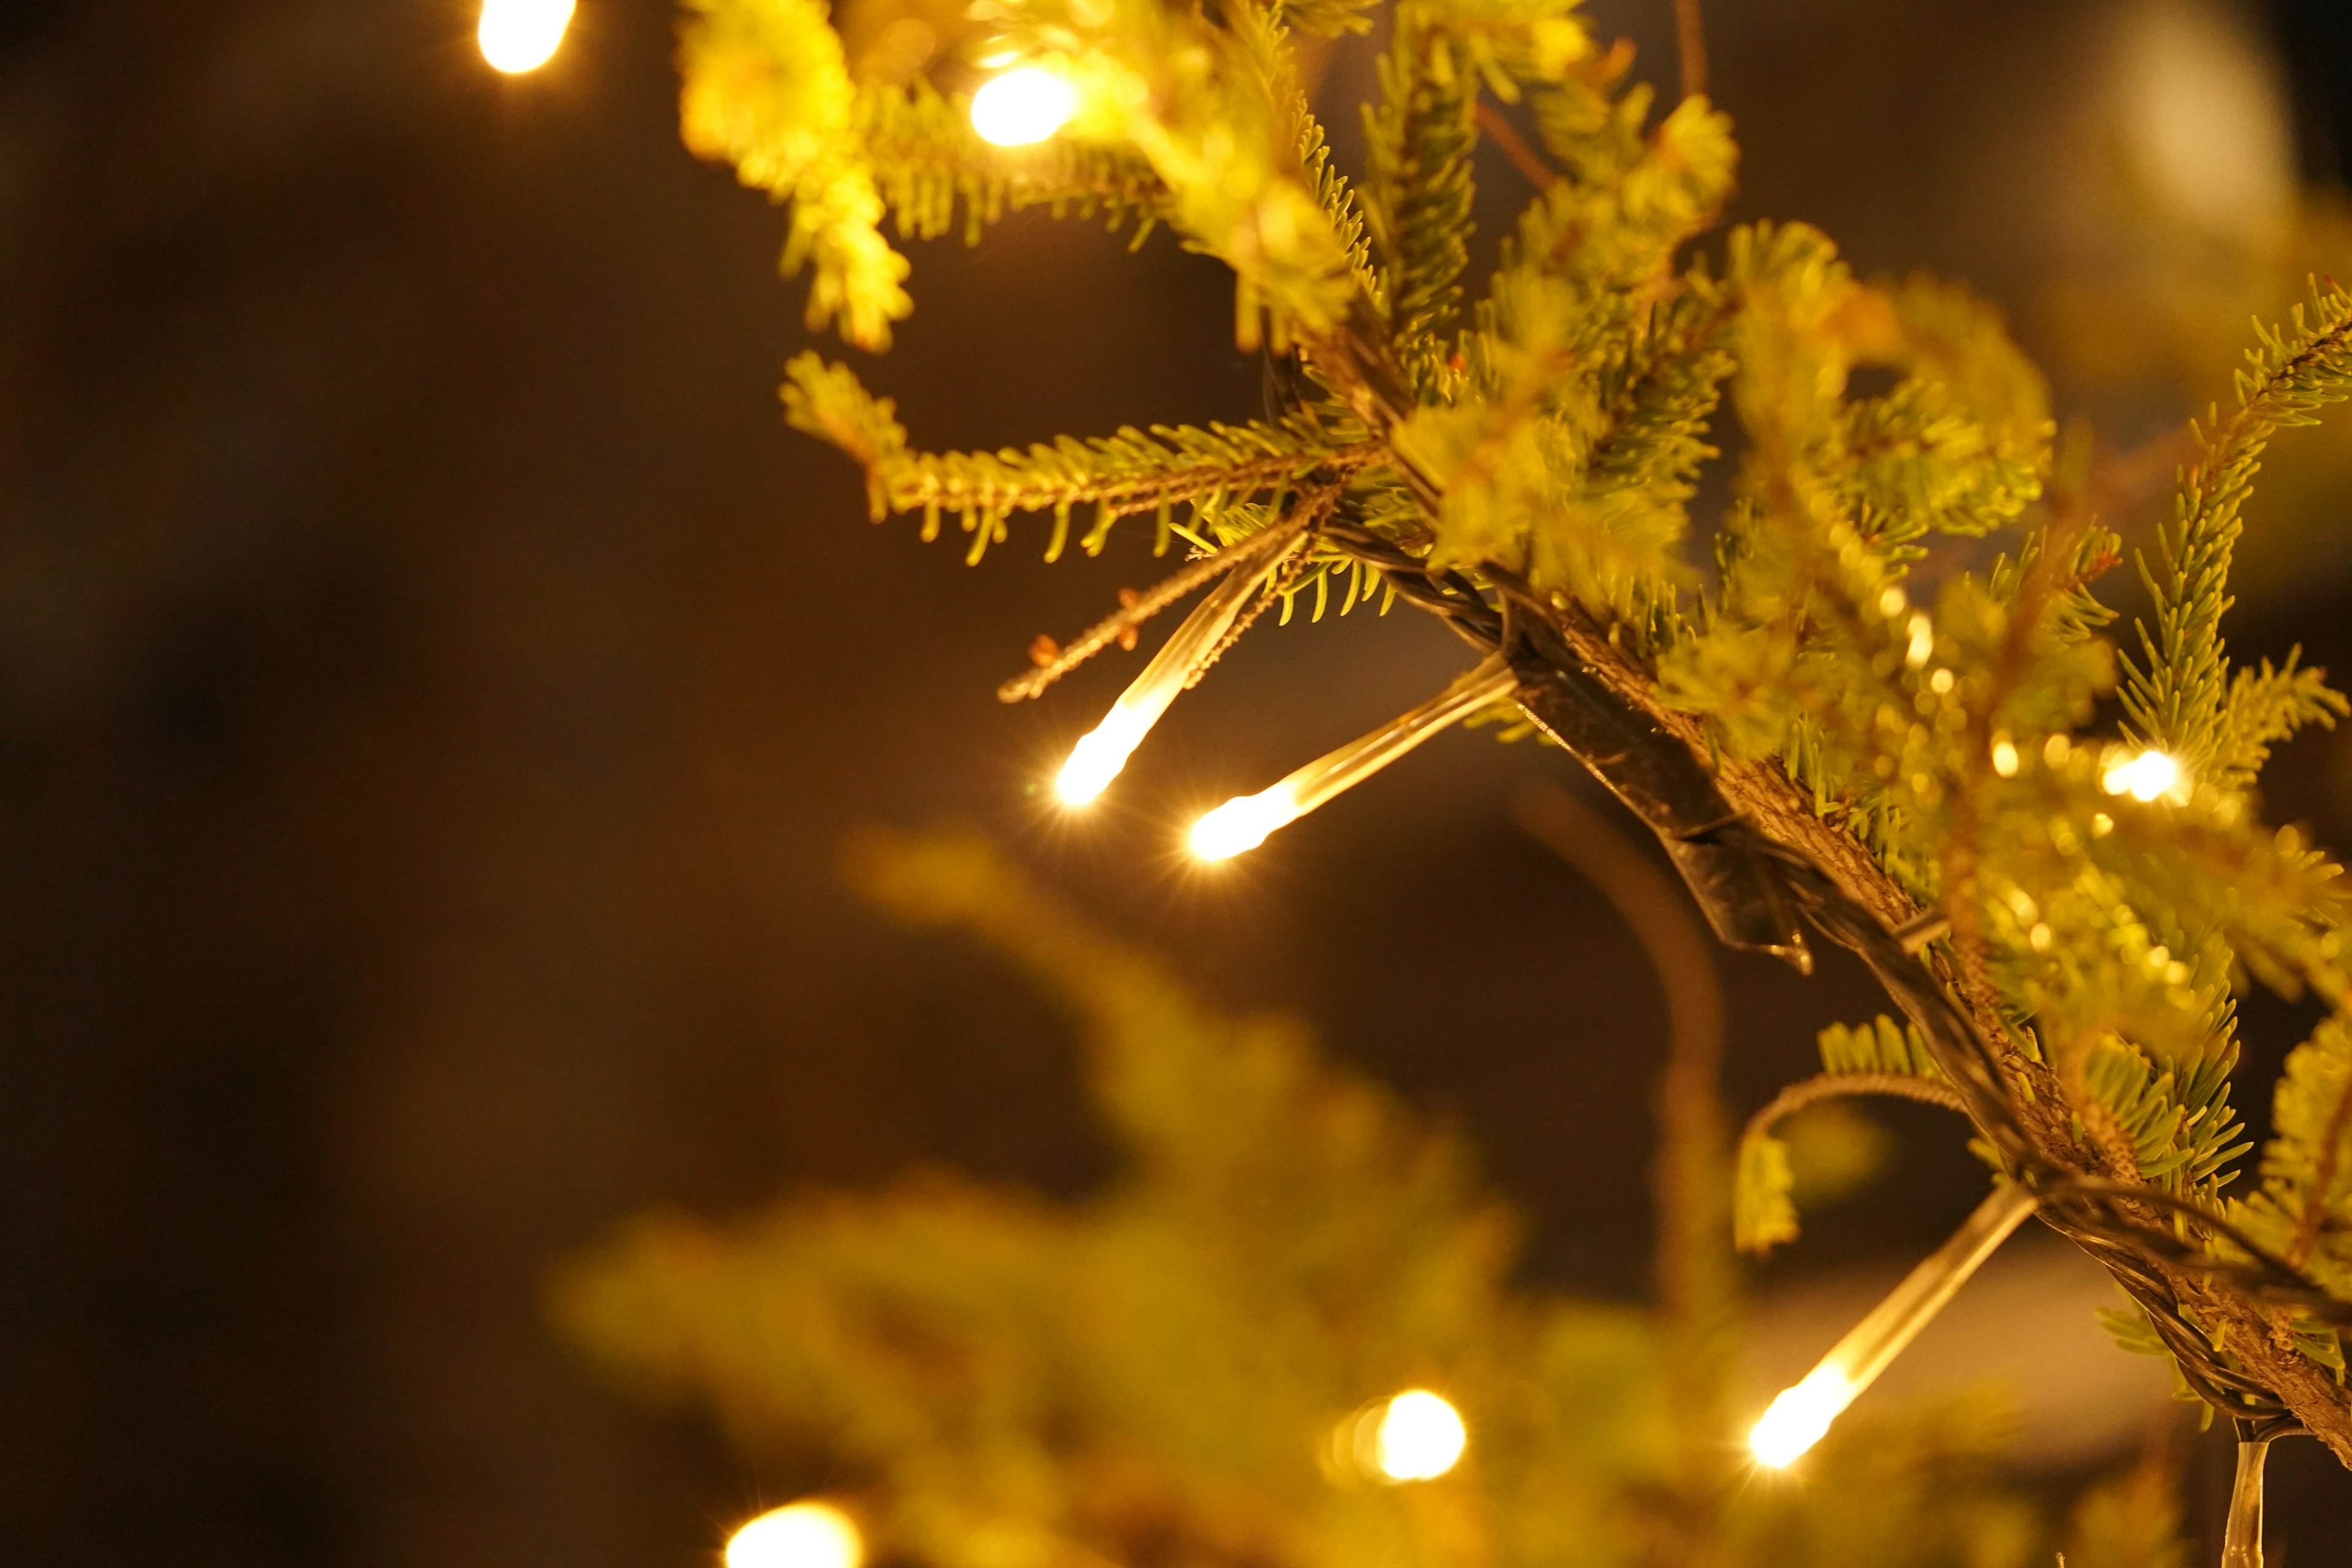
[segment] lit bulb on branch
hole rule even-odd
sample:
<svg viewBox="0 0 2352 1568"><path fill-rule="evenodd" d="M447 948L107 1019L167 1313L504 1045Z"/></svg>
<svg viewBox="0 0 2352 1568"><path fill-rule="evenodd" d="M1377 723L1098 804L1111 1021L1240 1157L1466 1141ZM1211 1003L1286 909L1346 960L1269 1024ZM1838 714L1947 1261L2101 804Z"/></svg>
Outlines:
<svg viewBox="0 0 2352 1568"><path fill-rule="evenodd" d="M1257 847L1274 832L1302 816L1409 752L1446 727L1514 693L1518 680L1499 655L1466 673L1439 696L1401 716L1387 726L1301 768L1263 792L1235 798L1200 817L1191 832L1190 845L1195 857L1211 861L1226 859Z"/></svg>
<svg viewBox="0 0 2352 1568"><path fill-rule="evenodd" d="M483 57L494 68L508 74L528 73L546 63L558 48L574 12L576 0L483 0L477 37Z"/></svg>
<svg viewBox="0 0 2352 1568"><path fill-rule="evenodd" d="M1334 1479L1346 1475L1392 1486L1431 1480L1451 1472L1466 1450L1468 1433L1461 1414L1447 1399L1429 1390L1415 1388L1363 1406L1333 1428L1329 1455Z"/></svg>
<svg viewBox="0 0 2352 1568"><path fill-rule="evenodd" d="M1078 742L1056 778L1055 793L1065 805L1080 807L1095 800L1122 771L1131 754L1192 679L1202 663L1220 647L1269 572L1291 556L1306 541L1299 533L1269 552L1234 566L1186 619L1116 702L1099 725ZM1250 541L1232 548L1247 552Z"/></svg>
<svg viewBox="0 0 2352 1568"><path fill-rule="evenodd" d="M1375 1464L1381 1477L1397 1483L1437 1479L1454 1468L1468 1443L1466 1427L1459 1413L1448 1401L1429 1390L1414 1389L1397 1394L1383 1407L1374 1431Z"/></svg>
<svg viewBox="0 0 2352 1568"><path fill-rule="evenodd" d="M993 145L1011 147L1033 144L1051 137L1075 115L1078 106L1077 88L1065 78L1044 67L1028 65L1010 68L984 82L973 95L969 114L977 134Z"/></svg>
<svg viewBox="0 0 2352 1568"><path fill-rule="evenodd" d="M2150 803L2160 797L2179 795L2183 780L2179 762L2163 752L2151 749L2130 754L2115 753L2102 771L2101 785L2107 794L2119 795L2127 794L2139 802Z"/></svg>
<svg viewBox="0 0 2352 1568"><path fill-rule="evenodd" d="M1759 1462L1776 1469L1792 1464L1824 1436L1833 1422L1937 1315L1966 1280L2034 1210L2037 1201L2024 1188L2004 1182L1987 1198L1946 1244L1914 1268L1886 1299L1843 1338L1803 1380L1779 1394L1750 1432L1749 1446Z"/></svg>
<svg viewBox="0 0 2352 1568"><path fill-rule="evenodd" d="M855 1521L840 1509L821 1501L803 1500L761 1514L738 1529L724 1549L724 1568L860 1568L865 1554L863 1537Z"/></svg>

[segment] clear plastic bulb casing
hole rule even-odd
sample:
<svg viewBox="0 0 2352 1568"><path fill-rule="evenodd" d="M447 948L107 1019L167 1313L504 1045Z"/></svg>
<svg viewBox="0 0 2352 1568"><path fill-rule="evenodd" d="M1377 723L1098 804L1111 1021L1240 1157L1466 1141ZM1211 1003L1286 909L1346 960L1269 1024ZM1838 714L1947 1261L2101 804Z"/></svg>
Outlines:
<svg viewBox="0 0 2352 1568"><path fill-rule="evenodd" d="M1097 727L1078 741L1055 779L1055 794L1066 805L1078 806L1092 803L1118 774L1135 750L1191 681L1196 669L1223 642L1267 575L1303 545L1306 536L1302 531L1269 552L1239 563L1220 580L1117 700ZM1232 549L1248 552L1251 542L1244 541Z"/></svg>
<svg viewBox="0 0 2352 1568"><path fill-rule="evenodd" d="M1959 1288L2037 1206L2031 1192L2005 1181L1976 1209L1954 1236L1916 1268L1877 1307L1856 1324L1805 1378L1777 1397L1750 1432L1750 1447L1759 1462L1775 1468L1791 1464L1823 1436L1832 1423L1940 1311Z"/></svg>
<svg viewBox="0 0 2352 1568"><path fill-rule="evenodd" d="M1263 792L1233 799L1199 818L1191 833L1191 848L1203 860L1222 860L1256 847L1265 837L1390 764L1447 727L1514 692L1518 680L1501 656L1495 656L1457 679L1444 692L1402 715L1390 724L1299 769Z"/></svg>

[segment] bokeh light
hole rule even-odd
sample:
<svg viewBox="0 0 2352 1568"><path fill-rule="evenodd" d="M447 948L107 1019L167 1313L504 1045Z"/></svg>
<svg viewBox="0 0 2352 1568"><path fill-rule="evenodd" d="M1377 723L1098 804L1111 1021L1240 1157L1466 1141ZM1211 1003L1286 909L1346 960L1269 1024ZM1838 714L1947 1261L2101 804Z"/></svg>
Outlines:
<svg viewBox="0 0 2352 1568"><path fill-rule="evenodd" d="M971 104L971 119L976 132L990 143L1008 147L1033 144L1052 136L1075 115L1079 100L1075 86L1053 71L1034 65L1015 67L990 79L977 90Z"/></svg>
<svg viewBox="0 0 2352 1568"><path fill-rule="evenodd" d="M484 0L477 35L483 57L494 68L509 75L535 70L550 59L560 46L575 9L575 0Z"/></svg>
<svg viewBox="0 0 2352 1568"><path fill-rule="evenodd" d="M2102 774L2102 787L2110 795L2130 795L2134 799L2147 804L2176 791L2181 783L2181 771L2176 759L2160 751L2147 750L2109 762Z"/></svg>
<svg viewBox="0 0 2352 1568"><path fill-rule="evenodd" d="M864 1540L856 1521L839 1508L819 1501L803 1500L761 1514L740 1528L728 1542L724 1554L725 1568L860 1568L864 1556Z"/></svg>
<svg viewBox="0 0 2352 1568"><path fill-rule="evenodd" d="M1381 1416L1375 1436L1375 1461L1382 1477L1399 1482L1436 1479L1453 1469L1466 1449L1467 1433L1462 1416L1449 1402L1431 1391L1416 1389L1404 1392L1390 1400Z"/></svg>

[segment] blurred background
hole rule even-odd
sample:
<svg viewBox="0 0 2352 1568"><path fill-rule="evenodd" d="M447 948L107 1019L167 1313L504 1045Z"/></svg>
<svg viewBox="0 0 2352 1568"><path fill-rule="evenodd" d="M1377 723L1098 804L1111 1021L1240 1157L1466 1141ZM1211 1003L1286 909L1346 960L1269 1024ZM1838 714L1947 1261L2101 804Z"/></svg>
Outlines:
<svg viewBox="0 0 2352 1568"><path fill-rule="evenodd" d="M1451 639L1407 614L1259 633L1180 707L1101 812L1073 824L1039 798L1039 775L1125 677L1114 663L1019 710L991 697L1039 631L1066 636L1157 571L1142 539L1048 570L1014 547L973 571L904 523L871 529L848 465L782 426L773 387L803 337L799 292L775 277L782 215L680 149L662 0L586 0L553 63L516 79L483 66L465 0L14 0L0 15L0 1561L12 1564L688 1564L793 1479L751 1472L695 1420L643 1413L602 1390L545 1328L541 1292L552 1262L652 1200L725 1213L806 1183L866 1183L925 1161L1078 1194L1105 1169L1060 1022L994 963L950 941L898 931L840 890L835 847L859 823L967 822L1227 1005L1297 1010L1348 1059L1465 1129L1531 1225L1529 1281L1616 1299L1646 1290L1648 1099L1664 1016L1639 949L1603 900L1510 825L1514 792L1573 770L1558 753L1451 735L1213 879L1178 865L1171 826L1410 706L1460 664ZM1744 212L1821 222L1867 273L1937 268L2000 300L2076 416L2126 450L2226 390L2251 311L2277 312L2314 270L2351 277L2352 12L2338 0L1708 0L1716 87L1745 143ZM1175 247L1024 219L977 249L916 248L916 315L869 375L931 447L1253 414L1261 370L1231 349L1226 279ZM1968 1210L1980 1179L1947 1126L1921 1112L1889 1173L1756 1276L1765 1326L1806 1357ZM2282 447L2251 516L2232 647L2352 668L2352 440L2341 426ZM2134 1447L2164 1402L2087 1328L2099 1279L2023 1242L1975 1317L2096 1370L2047 1399L2021 1463L2081 1471ZM1883 1005L1847 967L1810 980L1727 954L1738 1113L1807 1068L1815 1030ZM2352 1560L2352 1484L2307 1443L2274 1456L2274 1538L2294 1568ZM2352 750L2321 734L2273 764L2272 813L2352 844ZM1592 14L1671 86L1669 0L1594 0ZM2250 1121L2303 1017L2249 1008ZM1913 1376L1990 1364L1963 1321ZM2209 1444L2191 1476L2206 1517L2225 1478ZM1360 94L1368 56L1334 59L1328 91ZM1485 232L1523 197L1498 163ZM1564 1138L1570 1105L1620 1134Z"/></svg>

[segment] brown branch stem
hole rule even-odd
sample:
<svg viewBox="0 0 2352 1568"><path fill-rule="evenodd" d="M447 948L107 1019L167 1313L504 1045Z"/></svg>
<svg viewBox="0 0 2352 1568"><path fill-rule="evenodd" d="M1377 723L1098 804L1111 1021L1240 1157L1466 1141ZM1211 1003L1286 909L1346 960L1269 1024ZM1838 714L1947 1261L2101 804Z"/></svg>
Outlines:
<svg viewBox="0 0 2352 1568"><path fill-rule="evenodd" d="M1704 96L1707 90L1707 54L1700 0L1674 0L1681 94L1684 99Z"/></svg>
<svg viewBox="0 0 2352 1568"><path fill-rule="evenodd" d="M1736 1349L1737 1278L1731 1266L1730 1155L1719 1082L1726 1033L1726 1013L1710 937L1691 913L1683 888L1606 816L1557 784L1527 788L1513 804L1520 827L1564 860L1609 900L1642 946L1660 985L1667 1014L1668 1054L1654 1091L1659 1139L1651 1171L1658 1237L1654 1268L1662 1313L1671 1342L1676 1410L1694 1489L1677 1533L1703 1533L1708 1505L1697 1493L1697 1480L1722 1438L1727 1377Z"/></svg>

